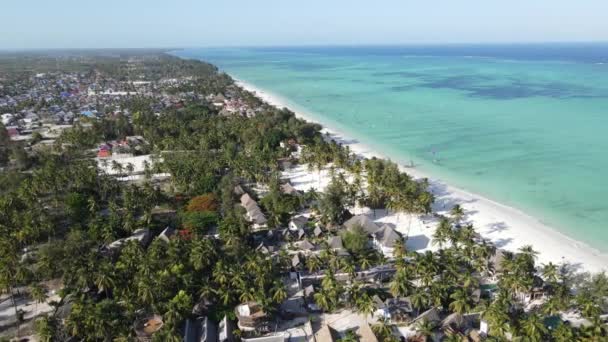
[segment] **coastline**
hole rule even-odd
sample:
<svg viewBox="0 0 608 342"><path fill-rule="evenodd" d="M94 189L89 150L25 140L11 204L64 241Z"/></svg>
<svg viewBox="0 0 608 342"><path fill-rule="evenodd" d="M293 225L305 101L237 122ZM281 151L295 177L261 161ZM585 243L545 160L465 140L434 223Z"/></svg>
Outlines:
<svg viewBox="0 0 608 342"><path fill-rule="evenodd" d="M539 264L568 262L577 271L601 272L608 269L608 255L582 242L578 241L543 223L539 220L517 209L497 202L480 195L452 186L417 169L398 165L414 178L429 178L430 190L435 194L436 200L432 210L441 214L447 214L454 204L460 204L465 212L465 220L473 224L477 232L483 237L493 242L498 248L514 251L523 246L530 245L539 253L537 260ZM333 139L346 145L356 154L368 158L374 157L392 159L356 140L348 139L348 136L313 117L307 110L293 104L287 99L260 88L252 84L233 77L238 85L251 92L267 103L281 108L286 107L293 111L298 118L323 125L323 131L331 135ZM381 214L376 218L378 222L394 224L399 231L409 236L408 242L415 240L410 248L416 250L434 249L430 241L436 223L429 217L410 216L404 220L399 214L385 215ZM304 180L301 190L305 190L312 185ZM326 178L323 182L319 179L318 183L328 183Z"/></svg>

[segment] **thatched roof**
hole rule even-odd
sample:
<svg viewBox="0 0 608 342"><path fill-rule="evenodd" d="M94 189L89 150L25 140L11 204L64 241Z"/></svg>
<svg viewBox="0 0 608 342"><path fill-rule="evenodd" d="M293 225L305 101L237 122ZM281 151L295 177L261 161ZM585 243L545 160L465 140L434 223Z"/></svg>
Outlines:
<svg viewBox="0 0 608 342"><path fill-rule="evenodd" d="M315 333L314 338L316 342L332 342L336 340L335 337L337 334L334 329L327 325L324 325Z"/></svg>
<svg viewBox="0 0 608 342"><path fill-rule="evenodd" d="M377 338L370 327L369 324L365 323L360 326L358 330L359 340L361 342L378 342Z"/></svg>
<svg viewBox="0 0 608 342"><path fill-rule="evenodd" d="M381 229L375 234L378 241L385 247L391 248L401 239L401 235L391 227L387 225L383 225Z"/></svg>
<svg viewBox="0 0 608 342"><path fill-rule="evenodd" d="M371 235L376 233L380 229L377 224L373 222L370 218L364 215L358 215L354 216L345 222L344 225L347 229L351 230L358 226L360 226L367 234Z"/></svg>

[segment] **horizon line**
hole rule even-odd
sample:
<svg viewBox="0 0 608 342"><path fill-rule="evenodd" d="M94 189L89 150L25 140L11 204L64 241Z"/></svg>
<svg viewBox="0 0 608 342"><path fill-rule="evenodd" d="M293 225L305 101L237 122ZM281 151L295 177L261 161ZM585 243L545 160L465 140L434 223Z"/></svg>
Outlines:
<svg viewBox="0 0 608 342"><path fill-rule="evenodd" d="M398 42L392 43L332 43L310 44L257 44L253 45L249 44L211 45L185 45L181 46L129 47L42 47L20 48L0 48L0 53L11 52L33 52L56 51L76 51L115 50L153 50L170 51L184 49L210 49L233 48L279 48L336 47L426 47L449 46L500 46L545 45L599 45L608 44L608 40L581 40L579 41L532 41L492 42L488 41L472 42L408 42L402 43Z"/></svg>

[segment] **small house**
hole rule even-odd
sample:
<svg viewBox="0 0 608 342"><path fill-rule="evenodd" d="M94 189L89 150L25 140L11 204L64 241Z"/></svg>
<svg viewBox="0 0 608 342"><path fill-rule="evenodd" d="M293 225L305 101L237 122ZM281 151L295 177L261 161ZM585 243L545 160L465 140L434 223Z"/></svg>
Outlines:
<svg viewBox="0 0 608 342"><path fill-rule="evenodd" d="M308 218L304 216L300 215L291 219L291 220L288 225L290 230L296 231L300 229L304 229L305 228L308 221Z"/></svg>
<svg viewBox="0 0 608 342"><path fill-rule="evenodd" d="M217 325L206 317L199 317L195 319L187 319L184 324L184 335L183 342L217 342L218 338Z"/></svg>
<svg viewBox="0 0 608 342"><path fill-rule="evenodd" d="M169 243L172 236L176 233L175 229L170 227L166 227L159 235L158 238L163 241L167 243Z"/></svg>
<svg viewBox="0 0 608 342"><path fill-rule="evenodd" d="M357 227L361 227L367 234L371 236L380 230L380 227L375 223L368 217L364 215L356 215L351 218L344 223L344 227L349 230L353 230Z"/></svg>
<svg viewBox="0 0 608 342"><path fill-rule="evenodd" d="M379 250L386 256L392 256L396 244L401 242L401 235L391 227L387 225L383 225L373 236L373 243L375 247Z"/></svg>
<svg viewBox="0 0 608 342"><path fill-rule="evenodd" d="M256 302L251 301L251 302L244 303L239 305L235 308L235 313L238 320L238 328L242 331L249 332L253 331L264 330L264 326L268 323L268 319L267 315L263 310L261 306Z"/></svg>

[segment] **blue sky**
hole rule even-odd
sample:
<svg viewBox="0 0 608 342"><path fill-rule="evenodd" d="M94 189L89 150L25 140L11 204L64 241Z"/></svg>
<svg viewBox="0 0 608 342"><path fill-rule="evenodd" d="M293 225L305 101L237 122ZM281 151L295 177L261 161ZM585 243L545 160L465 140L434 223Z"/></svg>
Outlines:
<svg viewBox="0 0 608 342"><path fill-rule="evenodd" d="M0 7L0 49L48 48L141 47L177 47L259 45L383 44L493 42L565 41L608 41L608 0L349 0L109 0L2 0Z"/></svg>

